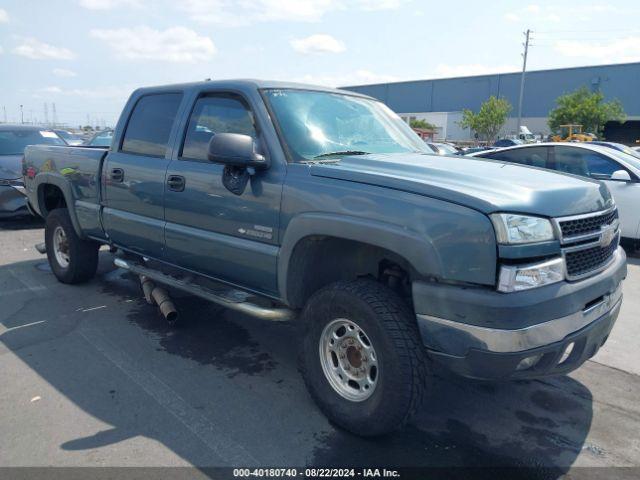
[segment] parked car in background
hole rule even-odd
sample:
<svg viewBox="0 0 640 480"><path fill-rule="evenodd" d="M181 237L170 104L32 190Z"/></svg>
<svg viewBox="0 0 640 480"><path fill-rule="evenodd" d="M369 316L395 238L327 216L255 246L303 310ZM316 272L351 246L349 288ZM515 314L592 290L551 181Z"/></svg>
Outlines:
<svg viewBox="0 0 640 480"><path fill-rule="evenodd" d="M477 157L486 158L550 169L561 172L604 181L611 192L617 205L621 224L622 237L633 241L637 247L640 236L640 168L640 161L638 157L608 146L596 145L592 142L584 143L571 143L534 144L502 149L473 155Z"/></svg>
<svg viewBox="0 0 640 480"><path fill-rule="evenodd" d="M507 138L503 139L500 139L494 142L493 147L506 147L520 145L524 143L523 141L519 139L514 139Z"/></svg>
<svg viewBox="0 0 640 480"><path fill-rule="evenodd" d="M51 145L65 145L64 141L52 130L35 126L15 125L6 124L0 126L0 219L11 218L30 215L30 211L28 208L24 191L24 185L22 167L21 163L25 147L38 144Z"/></svg>
<svg viewBox="0 0 640 480"><path fill-rule="evenodd" d="M60 137L69 145L75 146L84 144L83 138L81 135L65 130L58 129L54 129L54 132Z"/></svg>
<svg viewBox="0 0 640 480"><path fill-rule="evenodd" d="M446 143L426 142L427 146L435 153L439 155L457 155L460 151L454 146Z"/></svg>
<svg viewBox="0 0 640 480"><path fill-rule="evenodd" d="M113 139L113 130L104 130L96 133L83 144L89 146L110 146Z"/></svg>
<svg viewBox="0 0 640 480"><path fill-rule="evenodd" d="M495 150L495 147L485 146L478 146L474 147L466 147L462 149L459 153L461 155L470 155L475 153L484 152L488 151Z"/></svg>
<svg viewBox="0 0 640 480"><path fill-rule="evenodd" d="M614 149L631 155L640 159L640 151L634 149L626 145L620 143L612 142L596 141L592 141L591 144L594 145L599 145L605 147Z"/></svg>

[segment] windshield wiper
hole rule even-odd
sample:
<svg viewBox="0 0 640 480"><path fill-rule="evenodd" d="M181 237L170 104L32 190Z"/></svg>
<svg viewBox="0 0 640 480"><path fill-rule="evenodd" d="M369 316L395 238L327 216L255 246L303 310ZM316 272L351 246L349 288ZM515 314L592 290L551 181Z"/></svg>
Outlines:
<svg viewBox="0 0 640 480"><path fill-rule="evenodd" d="M370 153L370 152L361 151L357 150L346 150L344 151L338 151L325 153L312 157L315 159L326 157L334 156L357 155L366 155Z"/></svg>

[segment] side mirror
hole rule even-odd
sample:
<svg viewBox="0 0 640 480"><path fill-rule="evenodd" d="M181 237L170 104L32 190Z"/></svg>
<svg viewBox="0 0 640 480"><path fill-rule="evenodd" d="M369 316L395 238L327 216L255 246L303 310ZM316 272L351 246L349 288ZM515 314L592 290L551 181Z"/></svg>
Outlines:
<svg viewBox="0 0 640 480"><path fill-rule="evenodd" d="M269 164L267 159L256 151L257 146L255 140L250 136L242 134L228 133L218 133L213 135L209 142L207 156L209 161L238 167L262 169L268 168Z"/></svg>
<svg viewBox="0 0 640 480"><path fill-rule="evenodd" d="M613 172L610 178L611 180L616 181L620 181L629 182L632 180L628 171L624 170L618 170L614 172Z"/></svg>

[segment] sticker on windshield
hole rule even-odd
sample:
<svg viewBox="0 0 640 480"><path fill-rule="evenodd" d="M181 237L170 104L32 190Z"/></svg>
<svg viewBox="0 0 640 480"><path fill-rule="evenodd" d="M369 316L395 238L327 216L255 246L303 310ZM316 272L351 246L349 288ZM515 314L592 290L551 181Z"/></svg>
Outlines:
<svg viewBox="0 0 640 480"><path fill-rule="evenodd" d="M56 134L54 132L46 131L39 131L39 132L42 137L49 138L58 138Z"/></svg>

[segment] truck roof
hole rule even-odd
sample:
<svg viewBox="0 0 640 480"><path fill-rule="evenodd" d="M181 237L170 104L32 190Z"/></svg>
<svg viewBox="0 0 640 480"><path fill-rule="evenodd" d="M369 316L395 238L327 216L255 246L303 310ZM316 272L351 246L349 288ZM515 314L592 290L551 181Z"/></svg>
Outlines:
<svg viewBox="0 0 640 480"><path fill-rule="evenodd" d="M323 91L344 94L366 98L373 98L356 92L323 86L292 82L270 80L250 79L226 79L224 80L209 80L194 82L144 87L135 90L135 93L142 94L160 91L183 90L194 90L198 91L210 88L225 88L241 90L270 89L294 89Z"/></svg>

